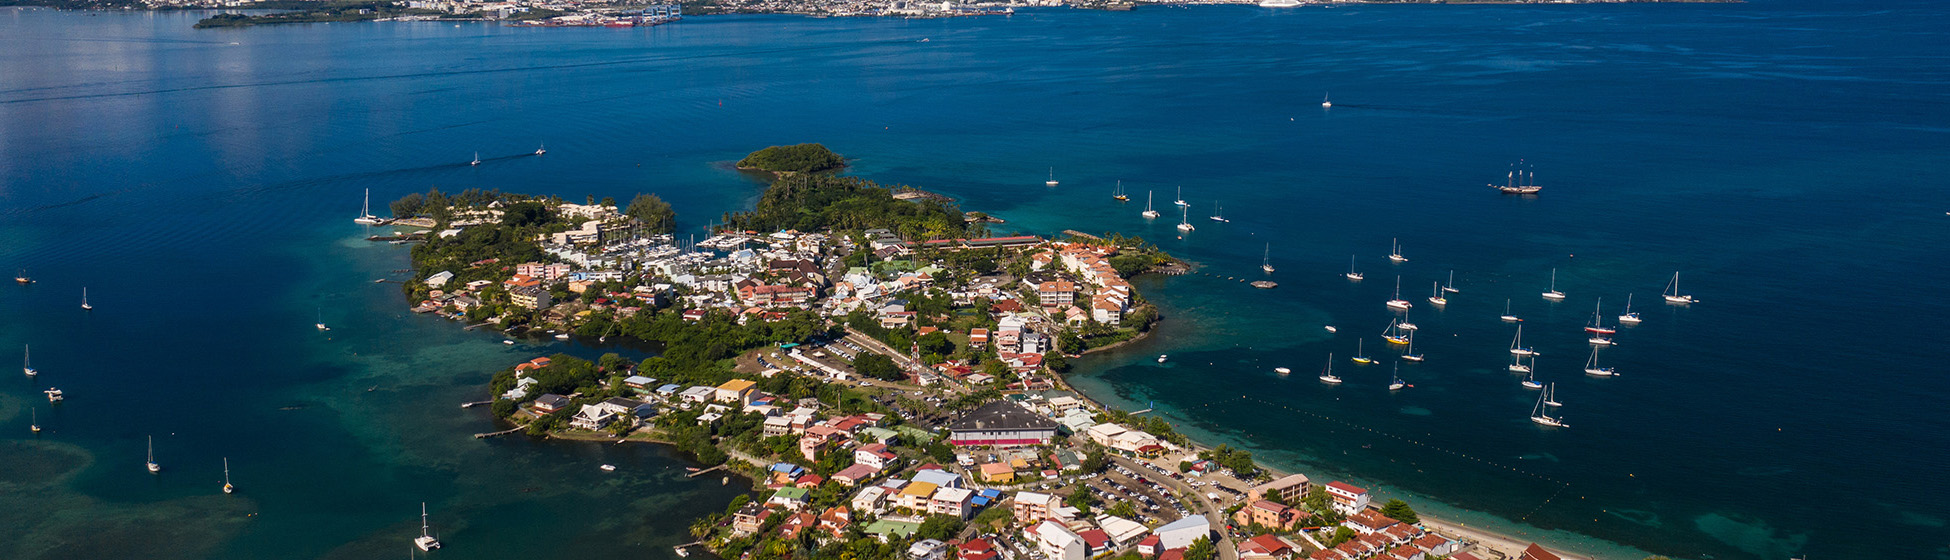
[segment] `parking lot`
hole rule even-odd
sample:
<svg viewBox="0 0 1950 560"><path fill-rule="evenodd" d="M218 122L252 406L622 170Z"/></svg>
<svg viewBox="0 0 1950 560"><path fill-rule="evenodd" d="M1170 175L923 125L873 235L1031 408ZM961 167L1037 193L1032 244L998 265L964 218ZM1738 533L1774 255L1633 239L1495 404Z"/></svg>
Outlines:
<svg viewBox="0 0 1950 560"><path fill-rule="evenodd" d="M1121 466L1115 466L1087 480L1087 485L1100 501L1103 509L1119 502L1131 502L1139 512L1140 521L1149 524L1169 523L1190 514L1168 487Z"/></svg>

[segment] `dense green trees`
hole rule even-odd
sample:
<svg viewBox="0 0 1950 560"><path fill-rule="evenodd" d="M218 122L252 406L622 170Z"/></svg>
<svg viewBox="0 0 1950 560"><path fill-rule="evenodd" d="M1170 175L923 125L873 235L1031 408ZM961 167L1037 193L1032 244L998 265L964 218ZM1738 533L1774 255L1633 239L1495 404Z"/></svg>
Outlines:
<svg viewBox="0 0 1950 560"><path fill-rule="evenodd" d="M1213 560L1217 558L1217 548L1208 536L1201 536L1194 540L1184 554L1184 560Z"/></svg>
<svg viewBox="0 0 1950 560"><path fill-rule="evenodd" d="M860 354L852 364L856 372L865 377L890 381L900 381L905 379L905 374L887 356L869 352Z"/></svg>
<svg viewBox="0 0 1950 560"><path fill-rule="evenodd" d="M1225 444L1221 444L1210 451L1201 452L1199 456L1204 459L1211 460L1243 477L1250 477L1258 471L1249 451L1233 448Z"/></svg>
<svg viewBox="0 0 1950 560"><path fill-rule="evenodd" d="M927 539L948 540L953 538L963 530L965 524L959 517L948 515L931 515L926 518L913 537L917 539Z"/></svg>
<svg viewBox="0 0 1950 560"><path fill-rule="evenodd" d="M1398 499L1391 499L1382 506L1381 513L1390 518L1406 523L1412 524L1419 523L1419 515L1405 501Z"/></svg>
<svg viewBox="0 0 1950 560"><path fill-rule="evenodd" d="M736 229L759 231L791 229L802 231L888 229L907 239L934 239L967 237L986 230L981 224L970 225L964 222L960 210L952 204L936 200L905 201L893 199L889 189L859 178L818 175L793 175L779 178L763 194L753 210L726 216L728 225Z"/></svg>
<svg viewBox="0 0 1950 560"><path fill-rule="evenodd" d="M844 158L821 144L813 143L783 146L771 146L752 153L739 161L736 166L741 169L752 169L777 172L818 172L838 169L845 166Z"/></svg>
<svg viewBox="0 0 1950 560"><path fill-rule="evenodd" d="M657 194L637 194L624 211L626 215L636 218L644 223L647 231L654 233L672 233L675 229L675 213L670 204L663 201Z"/></svg>

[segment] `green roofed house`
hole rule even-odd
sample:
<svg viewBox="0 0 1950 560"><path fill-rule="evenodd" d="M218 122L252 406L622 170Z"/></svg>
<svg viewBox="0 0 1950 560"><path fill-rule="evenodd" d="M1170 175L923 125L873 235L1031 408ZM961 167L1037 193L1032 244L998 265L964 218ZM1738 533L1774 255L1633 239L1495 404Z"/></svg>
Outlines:
<svg viewBox="0 0 1950 560"><path fill-rule="evenodd" d="M915 427L903 425L896 428L899 434L910 438L917 443L925 443L932 442L940 438L938 435L932 432Z"/></svg>
<svg viewBox="0 0 1950 560"><path fill-rule="evenodd" d="M868 427L860 430L860 435L858 439L863 442L884 443L891 441L898 436L898 433L890 429L875 427Z"/></svg>
<svg viewBox="0 0 1950 560"><path fill-rule="evenodd" d="M864 528L865 533L875 536L883 542L887 542L890 537L910 537L918 531L920 524L911 522L888 520L883 519L875 522Z"/></svg>
<svg viewBox="0 0 1950 560"><path fill-rule="evenodd" d="M777 504L787 509L796 511L804 507L807 503L808 490L800 487L785 487L779 489L766 503L771 504Z"/></svg>

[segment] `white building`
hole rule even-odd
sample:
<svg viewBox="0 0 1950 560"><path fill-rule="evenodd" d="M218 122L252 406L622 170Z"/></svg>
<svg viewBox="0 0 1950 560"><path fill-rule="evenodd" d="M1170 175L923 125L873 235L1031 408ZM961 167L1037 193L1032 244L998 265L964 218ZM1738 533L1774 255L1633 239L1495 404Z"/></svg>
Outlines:
<svg viewBox="0 0 1950 560"><path fill-rule="evenodd" d="M1332 507L1336 512L1350 516L1365 509L1369 504L1371 498L1365 489L1336 481L1327 484L1324 488L1333 500Z"/></svg>
<svg viewBox="0 0 1950 560"><path fill-rule="evenodd" d="M1160 538L1159 548L1163 550L1188 547L1197 539L1201 537L1208 537L1212 531L1210 522L1206 517L1199 515L1192 515L1166 525L1159 527L1154 531Z"/></svg>
<svg viewBox="0 0 1950 560"><path fill-rule="evenodd" d="M1044 521L1035 528L1034 532L1038 548L1047 560L1085 560L1087 545L1080 536L1061 525L1050 521Z"/></svg>

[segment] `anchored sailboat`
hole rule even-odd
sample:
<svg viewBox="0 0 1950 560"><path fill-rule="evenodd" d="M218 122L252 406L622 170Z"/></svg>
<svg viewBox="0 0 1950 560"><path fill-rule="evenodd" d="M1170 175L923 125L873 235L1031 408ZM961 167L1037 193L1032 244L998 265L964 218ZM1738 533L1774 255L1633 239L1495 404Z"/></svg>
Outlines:
<svg viewBox="0 0 1950 560"><path fill-rule="evenodd" d="M1447 293L1460 293L1459 289L1453 287L1453 279L1454 273L1452 269L1449 273L1448 282L1440 290Z"/></svg>
<svg viewBox="0 0 1950 560"><path fill-rule="evenodd" d="M1053 172L1053 166L1050 170L1050 178L1046 182L1046 186L1053 187L1058 186L1059 182L1054 179Z"/></svg>
<svg viewBox="0 0 1950 560"><path fill-rule="evenodd" d="M1552 394L1540 394L1537 403L1534 407L1530 417L1531 421L1540 425L1551 427L1569 427L1563 422L1561 417L1552 417L1548 407L1557 405Z"/></svg>
<svg viewBox="0 0 1950 560"><path fill-rule="evenodd" d="M1321 106L1324 108L1331 108L1332 104L1330 98L1330 93L1324 93L1323 100Z"/></svg>
<svg viewBox="0 0 1950 560"><path fill-rule="evenodd" d="M432 551L430 550L441 548L442 544L434 537L430 535L426 505L423 501L422 508L422 518L423 522L422 535L414 539L414 544L423 551Z"/></svg>
<svg viewBox="0 0 1950 560"><path fill-rule="evenodd" d="M1181 223L1176 228L1182 232L1187 232L1194 231L1195 227L1188 223L1188 207L1181 207Z"/></svg>
<svg viewBox="0 0 1950 560"><path fill-rule="evenodd" d="M1544 404L1553 407L1561 407L1562 405L1556 399L1555 382L1546 384L1543 395L1544 397Z"/></svg>
<svg viewBox="0 0 1950 560"><path fill-rule="evenodd" d="M1120 201L1128 201L1129 197L1125 193L1121 185L1121 180L1118 182L1113 194L1113 199Z"/></svg>
<svg viewBox="0 0 1950 560"><path fill-rule="evenodd" d="M329 327L323 322L322 317L322 309L318 311L318 318L315 324L316 329L320 331L330 331Z"/></svg>
<svg viewBox="0 0 1950 560"><path fill-rule="evenodd" d="M1391 240L1391 252L1389 256L1390 260L1396 263L1406 262L1408 260L1400 254L1398 239Z"/></svg>
<svg viewBox="0 0 1950 560"><path fill-rule="evenodd" d="M1448 302L1443 295L1443 290L1440 282L1435 282L1432 291L1432 296L1427 299L1434 305L1441 306L1445 306Z"/></svg>
<svg viewBox="0 0 1950 560"><path fill-rule="evenodd" d="M1355 256L1351 255L1350 258L1350 271L1343 276L1353 281L1359 281L1363 279L1364 275L1356 271L1355 266Z"/></svg>
<svg viewBox="0 0 1950 560"><path fill-rule="evenodd" d="M1178 196L1175 204L1181 207L1189 207L1189 203L1184 200L1182 196L1182 186L1179 186L1177 190Z"/></svg>
<svg viewBox="0 0 1950 560"><path fill-rule="evenodd" d="M29 345L24 345L23 350L23 371L26 376L33 377L37 375L38 371L31 366L31 356L30 352L31 348Z"/></svg>
<svg viewBox="0 0 1950 560"><path fill-rule="evenodd" d="M148 441L148 452L146 466L147 470L152 473L159 473L161 469L160 465L154 460L153 445L153 436L149 436Z"/></svg>
<svg viewBox="0 0 1950 560"><path fill-rule="evenodd" d="M1332 371L1333 356L1330 352L1327 359L1327 363L1322 373L1318 378L1322 381L1331 384L1338 384L1342 383L1342 379L1334 375Z"/></svg>
<svg viewBox="0 0 1950 560"><path fill-rule="evenodd" d="M1510 348L1510 353L1519 356L1533 356L1537 354L1533 349L1521 345L1521 324L1517 328L1515 337Z"/></svg>
<svg viewBox="0 0 1950 560"><path fill-rule="evenodd" d="M370 213L370 190L368 187L365 191L364 199L360 216L356 218L353 222L364 225L376 225L383 224L385 221ZM478 155L475 163L478 164Z"/></svg>
<svg viewBox="0 0 1950 560"><path fill-rule="evenodd" d="M1677 284L1679 273L1675 272L1663 296L1664 300L1669 303L1678 304L1688 304L1697 302L1692 295L1680 295Z"/></svg>
<svg viewBox="0 0 1950 560"><path fill-rule="evenodd" d="M1222 209L1219 204L1215 201L1215 214L1209 217L1212 221L1224 223L1229 223L1229 220L1223 217Z"/></svg>
<svg viewBox="0 0 1950 560"><path fill-rule="evenodd" d="M1370 364L1375 361L1366 356L1363 351L1363 339L1357 339L1357 354L1350 359L1354 362L1361 364Z"/></svg>
<svg viewBox="0 0 1950 560"><path fill-rule="evenodd" d="M1389 391L1394 391L1399 390L1407 386L1399 376L1399 363L1396 363L1394 373L1391 378L1391 381L1388 387Z"/></svg>
<svg viewBox="0 0 1950 560"><path fill-rule="evenodd" d="M1393 299L1386 302L1386 306L1390 308L1406 310L1412 307L1411 303L1399 297L1400 276L1398 276Z"/></svg>
<svg viewBox="0 0 1950 560"><path fill-rule="evenodd" d="M1584 368L1584 372L1591 375L1605 377L1616 376L1615 368L1609 368L1599 367L1597 360L1600 348L1594 346L1586 364Z"/></svg>
<svg viewBox="0 0 1950 560"><path fill-rule="evenodd" d="M1276 270L1270 264L1270 242L1266 246L1263 258L1262 270L1266 273L1272 273Z"/></svg>
<svg viewBox="0 0 1950 560"><path fill-rule="evenodd" d="M1400 358L1404 360L1418 363L1424 361L1424 356L1414 352L1414 331L1408 331L1408 342L1407 346Z"/></svg>
<svg viewBox="0 0 1950 560"><path fill-rule="evenodd" d="M1515 355L1513 358L1513 363L1506 367L1508 370L1515 373L1530 373L1534 370L1530 365L1526 365L1522 355Z"/></svg>
<svg viewBox="0 0 1950 560"><path fill-rule="evenodd" d="M223 458L224 472L224 483L222 489L225 494L230 494L234 493L234 487L230 481L227 459L227 457Z"/></svg>
<svg viewBox="0 0 1950 560"><path fill-rule="evenodd" d="M31 277L29 277L24 269L20 269L15 279L18 284L27 285L34 282Z"/></svg>
<svg viewBox="0 0 1950 560"><path fill-rule="evenodd" d="M1521 383L1523 387L1531 389L1539 389L1543 388L1543 385L1535 380L1534 357L1532 363L1532 371L1527 374L1525 380Z"/></svg>
<svg viewBox="0 0 1950 560"><path fill-rule="evenodd" d="M37 408L30 407L30 431L34 433L38 433L42 431L42 428L38 425Z"/></svg>
<svg viewBox="0 0 1950 560"><path fill-rule="evenodd" d="M93 307L89 302L87 296L87 289L88 288L84 287L82 297L81 308L86 311L92 311Z"/></svg>
<svg viewBox="0 0 1950 560"><path fill-rule="evenodd" d="M1542 294L1545 299L1554 300L1562 300L1566 298L1565 294L1555 289L1555 283L1556 269L1553 267L1551 274L1550 289Z"/></svg>
<svg viewBox="0 0 1950 560"><path fill-rule="evenodd" d="M1591 324L1585 326L1583 331L1597 335L1611 335L1617 333L1615 328L1605 326L1602 322L1602 298L1598 298L1598 303L1594 308L1594 312Z"/></svg>
<svg viewBox="0 0 1950 560"><path fill-rule="evenodd" d="M1510 310L1510 299L1506 298L1506 312L1501 316L1501 320L1505 322L1522 322L1522 319L1512 314Z"/></svg>
<svg viewBox="0 0 1950 560"><path fill-rule="evenodd" d="M1636 324L1641 323L1642 319L1639 313L1631 311L1632 294L1628 294L1628 301L1624 308L1622 314L1618 316L1618 321L1622 324Z"/></svg>
<svg viewBox="0 0 1950 560"><path fill-rule="evenodd" d="M1399 320L1391 320L1391 322L1384 330L1382 336L1387 342L1395 344L1408 344L1408 337L1407 333L1412 331L1399 331Z"/></svg>
<svg viewBox="0 0 1950 560"><path fill-rule="evenodd" d="M1151 219L1159 218L1160 213L1153 209L1152 205L1153 195L1152 191L1147 191L1147 205L1145 210L1141 214L1144 218Z"/></svg>

